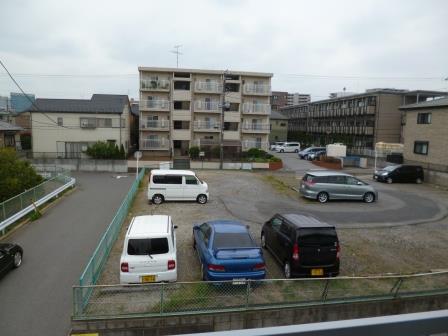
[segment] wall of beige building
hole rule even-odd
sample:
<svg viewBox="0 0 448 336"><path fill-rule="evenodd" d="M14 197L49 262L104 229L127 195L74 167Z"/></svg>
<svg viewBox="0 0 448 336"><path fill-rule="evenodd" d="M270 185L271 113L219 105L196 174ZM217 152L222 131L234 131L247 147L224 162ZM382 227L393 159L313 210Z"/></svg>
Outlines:
<svg viewBox="0 0 448 336"><path fill-rule="evenodd" d="M398 95L388 94L379 94L378 96L375 132L375 142L400 143L402 142L401 135L401 111L398 109L402 101L402 97Z"/></svg>
<svg viewBox="0 0 448 336"><path fill-rule="evenodd" d="M49 153L53 153L57 152L57 142L90 142L114 140L119 147L122 143L127 151L126 145L130 145L129 108L127 105L121 117L124 121L125 127L110 127L80 128L80 118L111 118L113 126L115 121L117 126L119 125L120 114L109 114L103 113L99 114L87 113L45 113L34 112L31 114L32 132L32 148L33 152L38 153L44 152ZM63 126L57 126L58 118L62 118ZM51 118L53 122L48 119Z"/></svg>

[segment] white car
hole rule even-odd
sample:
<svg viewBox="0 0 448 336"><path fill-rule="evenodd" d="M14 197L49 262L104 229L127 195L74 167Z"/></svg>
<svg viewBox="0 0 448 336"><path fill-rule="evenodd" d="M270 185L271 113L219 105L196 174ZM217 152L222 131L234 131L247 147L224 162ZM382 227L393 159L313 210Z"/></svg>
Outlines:
<svg viewBox="0 0 448 336"><path fill-rule="evenodd" d="M125 237L123 249L120 261L120 284L160 282L173 282L177 281L177 258L176 237L175 230L178 226L174 226L170 216L164 215L148 215L144 216L137 216L133 218L130 224Z"/></svg>
<svg viewBox="0 0 448 336"><path fill-rule="evenodd" d="M278 146L280 146L284 144L284 142L276 142L270 145L270 150L272 151L276 151Z"/></svg>
<svg viewBox="0 0 448 336"><path fill-rule="evenodd" d="M276 151L282 153L291 153L293 152L298 153L300 150L300 143L296 142L286 142L282 145L277 147Z"/></svg>

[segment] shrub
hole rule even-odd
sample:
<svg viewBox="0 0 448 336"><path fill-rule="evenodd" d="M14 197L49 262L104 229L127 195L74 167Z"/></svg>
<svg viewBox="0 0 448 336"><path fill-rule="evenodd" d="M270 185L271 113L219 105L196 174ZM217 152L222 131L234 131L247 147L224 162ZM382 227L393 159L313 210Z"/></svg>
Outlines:
<svg viewBox="0 0 448 336"><path fill-rule="evenodd" d="M125 152L123 146L122 152L117 145L109 142L103 142L99 141L94 144L88 147L85 153L91 157L95 159L125 159Z"/></svg>
<svg viewBox="0 0 448 336"><path fill-rule="evenodd" d="M262 156L262 152L265 152L257 148L250 148L247 153L248 153L249 158L250 157L260 157Z"/></svg>
<svg viewBox="0 0 448 336"><path fill-rule="evenodd" d="M216 147L212 147L211 151L212 155L212 157L220 157L220 147L218 146L214 146Z"/></svg>
<svg viewBox="0 0 448 336"><path fill-rule="evenodd" d="M189 148L189 154L192 159L197 159L199 157L200 149L199 147L195 146Z"/></svg>
<svg viewBox="0 0 448 336"><path fill-rule="evenodd" d="M282 160L280 158L272 156L274 157L270 158L269 158L268 162L281 162Z"/></svg>

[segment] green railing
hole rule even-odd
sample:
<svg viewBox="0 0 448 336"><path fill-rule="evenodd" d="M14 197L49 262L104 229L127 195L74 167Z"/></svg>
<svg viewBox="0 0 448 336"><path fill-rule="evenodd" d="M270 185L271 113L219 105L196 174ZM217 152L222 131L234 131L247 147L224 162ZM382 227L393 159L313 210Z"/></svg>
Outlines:
<svg viewBox="0 0 448 336"><path fill-rule="evenodd" d="M74 309L73 316L75 320L110 318L143 317L211 313L318 305L326 304L384 300L405 297L413 297L448 293L448 271L434 273L400 276L354 277L342 277L319 279L290 279L254 281L247 281L242 284L234 284L230 282L191 282L120 285L77 287L73 288ZM85 302L83 298L84 293L90 291L89 301Z"/></svg>
<svg viewBox="0 0 448 336"><path fill-rule="evenodd" d="M81 276L79 280L81 291L77 291L75 300L77 303L81 302L84 307L88 301L93 289L92 285L95 285L101 273L103 267L106 261L116 239L120 231L122 224L126 217L129 209L138 189L140 181L141 181L145 173L145 169L141 169L137 177L134 181L130 189L101 239Z"/></svg>

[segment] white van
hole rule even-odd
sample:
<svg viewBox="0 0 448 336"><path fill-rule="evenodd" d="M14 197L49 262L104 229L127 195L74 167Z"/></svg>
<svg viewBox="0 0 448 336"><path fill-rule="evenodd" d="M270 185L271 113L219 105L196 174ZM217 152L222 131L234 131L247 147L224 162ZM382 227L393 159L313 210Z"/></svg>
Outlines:
<svg viewBox="0 0 448 336"><path fill-rule="evenodd" d="M152 170L150 175L148 187L148 200L153 202L155 204L160 204L165 201L176 200L174 201L185 200L194 200L201 204L205 204L209 197L208 186L206 182L200 180L193 171L183 170Z"/></svg>
<svg viewBox="0 0 448 336"><path fill-rule="evenodd" d="M286 152L284 153L291 152L289 153L293 152L298 153L300 150L300 143L298 142L285 142L284 144L276 147L276 151L281 153Z"/></svg>
<svg viewBox="0 0 448 336"><path fill-rule="evenodd" d="M163 281L172 282L177 281L177 256L175 227L173 224L170 216L162 215L148 215L134 217L131 222L125 237L123 250L120 261L120 284L159 282Z"/></svg>

